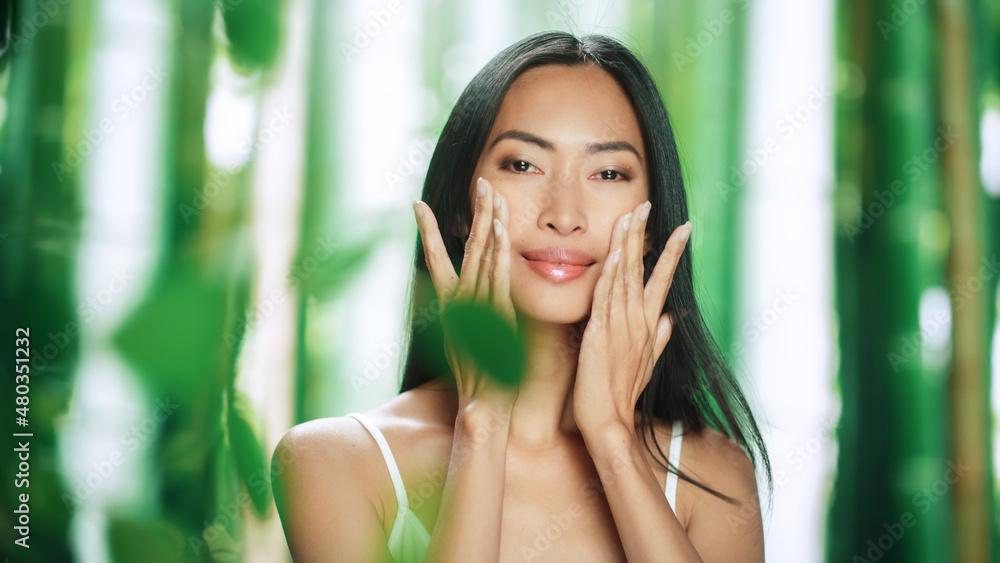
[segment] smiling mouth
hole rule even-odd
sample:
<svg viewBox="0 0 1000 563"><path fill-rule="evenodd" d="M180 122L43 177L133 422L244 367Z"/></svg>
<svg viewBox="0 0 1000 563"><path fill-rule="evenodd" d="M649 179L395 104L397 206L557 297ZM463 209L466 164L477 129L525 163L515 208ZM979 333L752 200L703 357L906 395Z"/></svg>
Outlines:
<svg viewBox="0 0 1000 563"><path fill-rule="evenodd" d="M546 260L533 260L526 257L524 258L530 262L534 262L556 266L563 267L588 267L596 263L596 261L587 263L562 263L554 262Z"/></svg>
<svg viewBox="0 0 1000 563"><path fill-rule="evenodd" d="M542 278L553 283L562 283L575 280L583 276L594 263L586 264L571 264L557 263L538 260L532 260L525 258L529 268Z"/></svg>

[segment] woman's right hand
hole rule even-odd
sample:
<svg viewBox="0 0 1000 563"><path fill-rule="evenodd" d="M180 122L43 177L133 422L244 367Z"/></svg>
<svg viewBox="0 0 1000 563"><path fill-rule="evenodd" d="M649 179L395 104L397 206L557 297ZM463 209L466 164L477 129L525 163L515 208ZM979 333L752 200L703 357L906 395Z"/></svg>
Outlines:
<svg viewBox="0 0 1000 563"><path fill-rule="evenodd" d="M442 312L451 303L457 301L471 301L491 306L516 329L516 319L510 295L510 242L508 230L509 210L506 201L486 179L479 177L477 181L477 195L475 200L473 221L465 249L460 275L456 274L453 264L448 255L435 217L428 205L421 201L415 201L413 205L428 268ZM446 356L455 377L460 413L475 405L483 404L491 410L509 415L518 394L518 387L503 385L477 368L471 358L459 356L450 343L448 326L443 326Z"/></svg>

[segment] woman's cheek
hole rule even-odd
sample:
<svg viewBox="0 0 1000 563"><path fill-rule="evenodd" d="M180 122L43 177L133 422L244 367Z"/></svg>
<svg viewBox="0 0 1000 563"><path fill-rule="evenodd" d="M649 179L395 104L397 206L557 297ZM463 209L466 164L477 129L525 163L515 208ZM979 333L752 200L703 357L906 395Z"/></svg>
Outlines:
<svg viewBox="0 0 1000 563"><path fill-rule="evenodd" d="M516 206L508 200L508 223L507 227L511 237L512 248L516 247L515 241L520 239L519 235L523 232L526 219L522 209L520 206Z"/></svg>

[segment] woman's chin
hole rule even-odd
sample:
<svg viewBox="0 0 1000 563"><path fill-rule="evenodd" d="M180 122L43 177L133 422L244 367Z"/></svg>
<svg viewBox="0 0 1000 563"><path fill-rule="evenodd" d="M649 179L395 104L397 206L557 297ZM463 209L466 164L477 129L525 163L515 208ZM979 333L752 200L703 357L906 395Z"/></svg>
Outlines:
<svg viewBox="0 0 1000 563"><path fill-rule="evenodd" d="M525 319L536 323L559 324L575 324L588 318L590 313L590 302L582 303L568 303L551 300L546 300L531 299L526 301L516 300L512 298L517 319Z"/></svg>

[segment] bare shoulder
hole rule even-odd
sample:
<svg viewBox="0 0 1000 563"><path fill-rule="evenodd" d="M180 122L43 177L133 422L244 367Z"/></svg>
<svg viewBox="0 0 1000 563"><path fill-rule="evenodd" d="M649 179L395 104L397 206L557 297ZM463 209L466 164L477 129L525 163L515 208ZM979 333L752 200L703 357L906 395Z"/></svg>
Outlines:
<svg viewBox="0 0 1000 563"><path fill-rule="evenodd" d="M364 429L355 419L346 416L317 419L301 423L288 430L277 445L272 461L272 469L276 468L281 472L289 468L298 468L342 460L345 454L349 456L364 451L366 443L366 434Z"/></svg>
<svg viewBox="0 0 1000 563"><path fill-rule="evenodd" d="M330 553L337 553L348 561L392 561L385 540L393 524L398 507L387 461L372 433L356 419L346 416L318 419L296 425L282 437L272 456L271 477L275 500L291 553L295 561L327 561ZM412 482L414 472L423 471L427 464L447 463L451 445L440 437L448 437L448 393L433 393L434 385L429 384L404 393L363 414L365 421L374 427L374 433L383 435L405 482Z"/></svg>
<svg viewBox="0 0 1000 563"><path fill-rule="evenodd" d="M353 418L337 417L314 420L294 426L281 439L272 457L271 478L275 501L292 557L296 561L326 561L330 553L342 553L348 560L391 561L382 531L385 509L370 468L382 462L378 450L370 447L365 429Z"/></svg>
<svg viewBox="0 0 1000 563"><path fill-rule="evenodd" d="M358 421L350 416L316 419L301 423L290 429L280 441L273 456L272 467L280 472L287 466L301 468L341 466L350 473L369 476L370 465L383 465L384 461L370 432ZM393 452L403 449L409 438L425 436L433 429L447 429L449 421L454 422L454 407L449 408L449 397L429 384L400 394L382 405L361 414L385 436Z"/></svg>
<svg viewBox="0 0 1000 563"><path fill-rule="evenodd" d="M426 482L444 480L436 477L446 475L451 453L455 419L457 414L457 402L453 393L435 380L403 393L365 414L367 418L383 435L392 453L409 496L423 494L419 489L426 492ZM396 499L387 474L380 479L384 503L392 515L396 509ZM426 522L430 522L435 510L420 498L411 498L411 508Z"/></svg>
<svg viewBox="0 0 1000 563"><path fill-rule="evenodd" d="M283 501L287 499L290 486L299 489L322 490L335 489L340 484L353 484L374 506L377 496L371 485L370 468L382 462L378 450L372 448L370 436L357 420L345 416L318 419L300 423L289 430L279 442L272 456L271 470L279 511L284 511Z"/></svg>
<svg viewBox="0 0 1000 563"><path fill-rule="evenodd" d="M737 497L752 494L756 495L756 477L753 462L741 446L734 440L710 428L705 427L699 432L688 432L684 434L683 445L684 452L681 465L682 470L704 478L707 485L728 496Z"/></svg>
<svg viewBox="0 0 1000 563"><path fill-rule="evenodd" d="M382 484L384 480L377 479L385 466L385 461L371 433L354 418L346 416L310 420L292 427L279 442L272 459L272 476L279 476L290 471L303 478L313 471L320 473L327 479L336 479L364 485ZM448 420L454 421L454 414L448 411L448 397L438 392L430 385L408 391L363 414L367 422L371 423L386 439L395 458L409 459L409 450L419 451L427 438L443 431L450 435ZM365 487L375 497L379 487ZM402 468L404 460L396 459Z"/></svg>
<svg viewBox="0 0 1000 563"><path fill-rule="evenodd" d="M325 496L342 500L345 494L355 495L355 502L367 504L387 532L391 528L397 508L396 497L386 460L371 432L352 416L317 419L299 424L289 430L280 441L272 457L272 480L275 490L275 499L283 518L296 519L288 508L293 506L301 514L303 506L322 508ZM412 482L414 476L448 463L454 416L449 410L449 395L445 392L439 392L434 384L427 384L399 395L373 409L362 413L367 423L383 436L405 483Z"/></svg>
<svg viewBox="0 0 1000 563"><path fill-rule="evenodd" d="M763 561L764 552L762 524L755 469L750 457L736 441L708 427L698 432L685 432L683 439L682 453L679 464L681 471L693 479L719 493L731 498L733 502L729 502L693 484L682 481L678 486L678 500L683 489L689 508L688 535L704 561Z"/></svg>

